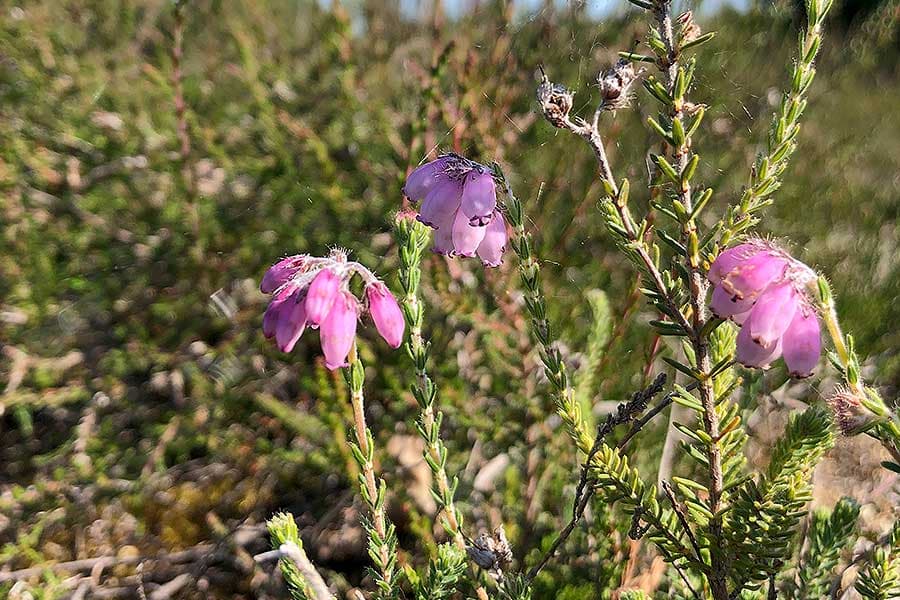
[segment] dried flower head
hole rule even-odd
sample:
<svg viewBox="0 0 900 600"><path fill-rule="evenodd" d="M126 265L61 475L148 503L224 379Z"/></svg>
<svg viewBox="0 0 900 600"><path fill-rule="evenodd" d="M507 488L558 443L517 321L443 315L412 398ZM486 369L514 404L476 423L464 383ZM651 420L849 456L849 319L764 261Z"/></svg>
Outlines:
<svg viewBox="0 0 900 600"><path fill-rule="evenodd" d="M826 400L843 435L852 436L863 432L877 422L877 416L866 407L865 400L846 387L839 386Z"/></svg>
<svg viewBox="0 0 900 600"><path fill-rule="evenodd" d="M502 525L491 534L483 531L476 540L470 542L467 546L467 554L478 566L490 572L493 576L498 577L502 574L503 570L511 564L513 557L511 548Z"/></svg>
<svg viewBox="0 0 900 600"><path fill-rule="evenodd" d="M821 352L820 327L815 307L808 293L809 286L816 280L815 272L770 241L755 238L745 243L722 252L711 265L707 276L714 286L710 306L712 312L721 318L730 318L741 326L737 339L737 360L746 366L766 368L782 355L792 377L808 377L817 363Z"/></svg>
<svg viewBox="0 0 900 600"><path fill-rule="evenodd" d="M558 128L565 128L568 117L573 105L573 100L574 92L569 90L563 86L550 81L541 68L542 76L542 80L537 89L537 99L546 120L552 125Z"/></svg>
<svg viewBox="0 0 900 600"><path fill-rule="evenodd" d="M267 270L260 285L261 292L274 294L263 317L263 333L268 338L274 338L281 351L290 352L307 327L320 329L320 339L327 367L333 370L347 365L346 360L354 342L359 315L364 311L364 304L349 290L349 282L357 274L363 279L368 307L380 335L394 348L400 345L406 325L397 301L384 284L369 270L357 262L348 261L348 251L335 247L327 257L320 258L307 255L293 255L280 260Z"/></svg>
<svg viewBox="0 0 900 600"><path fill-rule="evenodd" d="M640 73L635 71L634 67L631 61L624 59L620 59L614 65L600 73L598 77L598 84L601 95L601 109L611 111L626 107L630 102L630 89Z"/></svg>
<svg viewBox="0 0 900 600"><path fill-rule="evenodd" d="M449 153L421 166L410 174L404 187L404 193L413 201L422 201L417 219L434 229L434 251L440 254L468 257L478 256L486 266L495 267L501 263L507 240L506 222L497 207L496 187L492 170L486 166L453 153Z"/></svg>

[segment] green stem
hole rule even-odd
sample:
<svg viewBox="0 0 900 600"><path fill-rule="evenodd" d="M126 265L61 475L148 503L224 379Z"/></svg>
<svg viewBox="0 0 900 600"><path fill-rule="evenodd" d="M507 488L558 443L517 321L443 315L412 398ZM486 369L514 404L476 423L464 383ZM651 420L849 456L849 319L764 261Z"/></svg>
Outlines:
<svg viewBox="0 0 900 600"><path fill-rule="evenodd" d="M457 478L449 479L446 470L447 449L439 434L443 416L436 403L437 389L427 371L428 345L422 333L424 312L422 303L419 297L420 267L422 257L430 238L427 227L410 218L401 218L397 225L397 237L400 248L400 281L404 292L401 302L409 333L405 348L413 363L415 370L414 395L419 405L420 411L417 429L425 444L424 457L432 472L434 497L438 500L443 516L442 524L460 550L466 552L466 543L462 530L463 516L454 503ZM488 600L487 591L481 586L476 584L475 591L480 600Z"/></svg>
<svg viewBox="0 0 900 600"><path fill-rule="evenodd" d="M374 461L374 440L365 420L363 385L365 378L364 366L358 355L355 343L349 355L349 366L344 372L350 386L353 420L352 424L356 442L350 446L361 471L359 479L361 496L369 511L368 522L363 522L368 535L369 553L373 560L376 568L375 579L380 598L397 598L395 577L396 561L396 535L394 526L387 517L385 511L386 487L384 481L376 476Z"/></svg>

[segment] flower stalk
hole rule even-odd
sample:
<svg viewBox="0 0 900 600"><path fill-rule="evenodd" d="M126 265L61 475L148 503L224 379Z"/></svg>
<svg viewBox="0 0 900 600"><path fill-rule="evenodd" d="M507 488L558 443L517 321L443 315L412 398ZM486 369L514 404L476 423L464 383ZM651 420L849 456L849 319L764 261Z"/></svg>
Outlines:
<svg viewBox="0 0 900 600"><path fill-rule="evenodd" d="M417 429L425 444L424 458L433 475L433 494L439 503L439 508L443 516L442 525L451 537L456 547L466 552L466 541L462 530L463 518L455 503L455 494L459 480L454 476L451 480L446 471L447 449L440 435L443 414L436 406L437 389L427 370L428 351L429 345L422 333L424 313L423 305L419 297L419 287L421 276L421 260L429 241L428 227L407 215L401 215L396 226L396 232L400 257L399 277L403 293L401 305L409 331L405 348L413 363L415 371L415 382L411 389L420 409ZM488 600L487 591L480 585L476 585L475 590L479 600Z"/></svg>
<svg viewBox="0 0 900 600"><path fill-rule="evenodd" d="M692 140L690 135L697 127L684 125L686 100L685 96L693 75L694 61L682 66L680 59L682 40L676 40L672 22L671 0L660 0L654 3L652 12L657 23L662 52L658 52L658 64L664 75L667 104L666 109L670 130L664 134L674 162L669 169L665 157L657 157L657 162L664 177L671 179L677 199L672 202L681 227L681 242L686 254L691 329L688 335L693 351L699 389L703 427L709 439L706 448L709 482L708 509L712 516L709 523L709 536L711 544L709 582L713 598L724 600L728 598L725 566L721 561L721 552L717 549L722 533L722 500L724 485L720 444L721 437L720 426L712 380L709 375L712 367L709 346L705 333L707 313L705 304L708 286L700 268L698 232L692 194L691 179L699 159L691 150ZM698 122L702 115L702 111L697 117Z"/></svg>
<svg viewBox="0 0 900 600"><path fill-rule="evenodd" d="M355 443L351 442L351 450L360 469L359 482L361 496L368 510L368 517L362 520L368 536L369 554L375 565L373 574L380 598L395 598L397 594L397 582L395 578L397 562L396 548L397 540L394 526L387 517L385 512L386 490L385 482L376 475L374 461L374 439L366 423L364 408L364 390L365 370L354 343L349 356L349 367L344 369L344 374L350 389Z"/></svg>
<svg viewBox="0 0 900 600"><path fill-rule="evenodd" d="M834 347L832 361L842 374L850 393L872 416L872 425L868 430L869 434L877 439L891 456L893 463L885 463L886 467L900 472L900 416L890 410L876 390L866 385L862 378L859 360L855 350L852 336L843 333L837 314L833 293L827 280L823 277L819 277L816 283L820 312Z"/></svg>

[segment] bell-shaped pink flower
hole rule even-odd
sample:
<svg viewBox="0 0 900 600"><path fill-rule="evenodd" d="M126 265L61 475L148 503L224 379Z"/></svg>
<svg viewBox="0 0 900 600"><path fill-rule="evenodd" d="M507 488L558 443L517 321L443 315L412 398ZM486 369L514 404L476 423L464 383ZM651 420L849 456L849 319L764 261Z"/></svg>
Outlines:
<svg viewBox="0 0 900 600"><path fill-rule="evenodd" d="M746 313L752 308L755 301L753 298L739 299L729 293L720 285L716 285L713 289L710 304L710 308L715 315L723 319Z"/></svg>
<svg viewBox="0 0 900 600"><path fill-rule="evenodd" d="M452 230L452 238L454 249L454 254L461 256L470 257L475 256L476 251L484 238L486 233L486 226L474 226L470 224L469 219L462 211L458 211L454 220Z"/></svg>
<svg viewBox="0 0 900 600"><path fill-rule="evenodd" d="M490 168L455 154L449 154L420 167L410 174L404 187L405 194L415 201L423 199L417 219L435 230L433 248L436 253L453 256L473 257L477 254L486 266L495 266L500 264L506 243L505 225L497 210L496 185Z"/></svg>
<svg viewBox="0 0 900 600"><path fill-rule="evenodd" d="M305 303L302 297L293 297L284 303L281 316L276 326L275 333L276 344L284 352L291 352L304 331L307 323L305 307Z"/></svg>
<svg viewBox="0 0 900 600"><path fill-rule="evenodd" d="M304 255L293 255L282 259L269 268L263 277L260 284L260 291L263 293L272 293L283 285L304 267L308 256Z"/></svg>
<svg viewBox="0 0 900 600"><path fill-rule="evenodd" d="M736 265L725 277L720 285L729 293L739 299L756 299L774 281L782 277L787 269L788 263L784 257L768 252L761 252Z"/></svg>
<svg viewBox="0 0 900 600"><path fill-rule="evenodd" d="M744 262L749 258L759 253L763 248L760 243L752 242L748 242L725 250L719 254L711 266L707 276L710 282L714 284L719 284L735 267Z"/></svg>
<svg viewBox="0 0 900 600"><path fill-rule="evenodd" d="M492 267L498 267L502 262L502 256L505 250L508 239L506 224L502 215L499 211L495 211L491 221L487 224L484 237L477 249L477 254L485 266Z"/></svg>
<svg viewBox="0 0 900 600"><path fill-rule="evenodd" d="M402 342L405 329L405 320L399 304L393 295L383 283L377 282L366 286L366 292L369 303L369 310L377 330L384 340L393 348L398 348Z"/></svg>
<svg viewBox="0 0 900 600"><path fill-rule="evenodd" d="M765 369L769 367L771 363L779 358L782 352L781 339L770 346L764 346L754 341L750 335L750 329L745 325L739 331L736 342L736 360L745 366Z"/></svg>
<svg viewBox="0 0 900 600"><path fill-rule="evenodd" d="M448 179L434 185L426 195L419 212L418 220L433 228L437 228L443 223L453 219L460 206L460 199L462 192L462 188L459 183Z"/></svg>
<svg viewBox="0 0 900 600"><path fill-rule="evenodd" d="M453 235L453 223L455 219L456 213L452 213L436 224L433 236L433 251L438 254L451 256L454 252Z"/></svg>
<svg viewBox="0 0 900 600"><path fill-rule="evenodd" d="M487 225L491 220L497 203L495 184L491 173L472 170L466 178L462 190L460 209L469 220L470 225L479 226Z"/></svg>
<svg viewBox="0 0 900 600"><path fill-rule="evenodd" d="M744 327L749 329L751 338L757 343L765 347L771 347L784 333L794 316L800 299L790 281L769 287L760 297L752 309Z"/></svg>
<svg viewBox="0 0 900 600"><path fill-rule="evenodd" d="M329 313L337 297L341 280L331 269L324 268L315 276L307 291L305 311L308 322L314 327L320 325Z"/></svg>
<svg viewBox="0 0 900 600"><path fill-rule="evenodd" d="M338 294L326 318L321 322L320 331L321 345L328 369L332 370L348 366L347 357L355 339L358 315L357 299L347 291Z"/></svg>
<svg viewBox="0 0 900 600"><path fill-rule="evenodd" d="M821 336L820 325L814 310L810 307L801 306L795 313L783 336L783 353L786 365L792 377L802 378L810 376L819 359L821 352Z"/></svg>
<svg viewBox="0 0 900 600"><path fill-rule="evenodd" d="M737 360L747 366L765 368L783 354L789 373L796 378L810 375L821 354L821 336L820 327L807 291L816 278L814 271L771 242L760 239L754 239L746 243L722 252L711 266L708 276L714 286L710 304L711 311L719 317L728 317L741 326L737 339Z"/></svg>
<svg viewBox="0 0 900 600"><path fill-rule="evenodd" d="M403 189L404 194L415 202L424 199L430 190L436 185L447 180L447 178L444 172L450 157L441 157L436 160L424 164L415 169L408 177Z"/></svg>
<svg viewBox="0 0 900 600"><path fill-rule="evenodd" d="M300 299L300 295L302 291L297 285L292 282L288 282L276 292L264 314L263 321L263 332L265 337L270 339L276 336L277 329L278 325L289 311L293 302Z"/></svg>

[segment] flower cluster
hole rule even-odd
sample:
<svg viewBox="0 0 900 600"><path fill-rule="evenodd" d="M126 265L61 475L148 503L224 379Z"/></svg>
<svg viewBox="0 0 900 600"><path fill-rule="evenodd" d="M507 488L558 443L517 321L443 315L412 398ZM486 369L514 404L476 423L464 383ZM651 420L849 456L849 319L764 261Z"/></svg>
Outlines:
<svg viewBox="0 0 900 600"><path fill-rule="evenodd" d="M790 373L794 377L808 377L817 363L821 352L820 326L815 308L807 293L809 286L816 281L816 275L809 267L793 258L783 250L767 240L755 239L721 253L711 266L707 277L714 285L710 308L718 317L731 319L742 326L737 338L737 361L747 366L765 368L782 355Z"/></svg>
<svg viewBox="0 0 900 600"><path fill-rule="evenodd" d="M357 262L348 261L346 252L337 248L327 257L322 258L305 255L293 255L282 259L269 268L261 281L260 291L274 294L263 318L263 333L268 338L274 338L277 345L284 352L291 351L307 326L320 329L321 344L328 368L333 370L347 365L347 358L355 339L358 318L367 306L378 332L391 347L398 348L402 342L405 326L403 314L396 300L386 286L373 273ZM349 289L349 283L354 275L360 275L365 285L366 303L361 302Z"/></svg>
<svg viewBox="0 0 900 600"><path fill-rule="evenodd" d="M410 174L404 187L404 193L413 201L422 201L417 219L435 230L434 241L434 251L441 254L470 257L477 255L486 266L495 267L500 265L507 241L506 223L497 207L496 189L492 169L452 153L444 155L419 167Z"/></svg>

